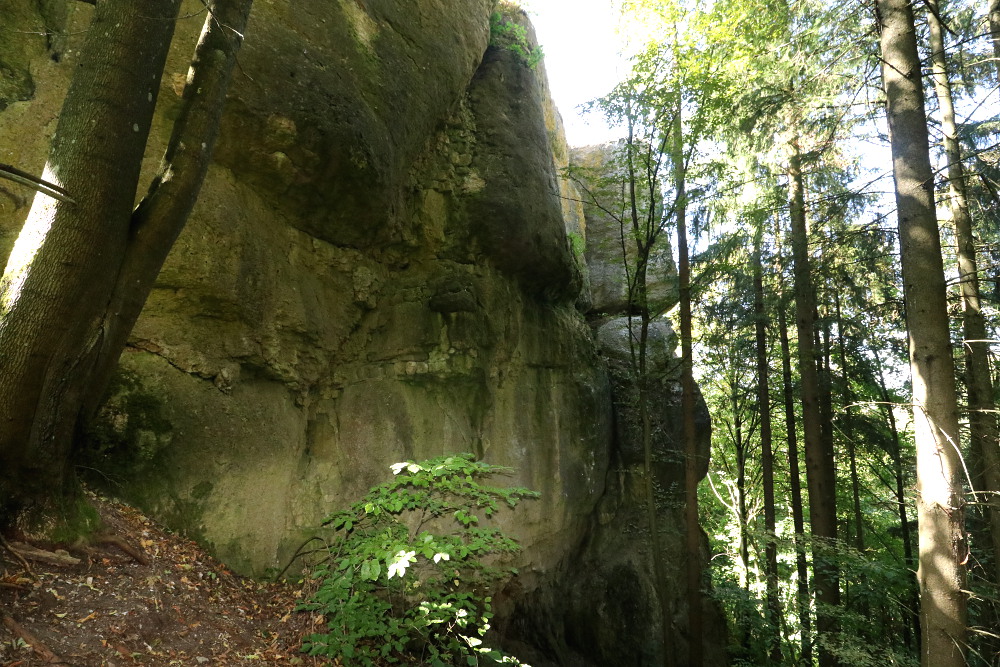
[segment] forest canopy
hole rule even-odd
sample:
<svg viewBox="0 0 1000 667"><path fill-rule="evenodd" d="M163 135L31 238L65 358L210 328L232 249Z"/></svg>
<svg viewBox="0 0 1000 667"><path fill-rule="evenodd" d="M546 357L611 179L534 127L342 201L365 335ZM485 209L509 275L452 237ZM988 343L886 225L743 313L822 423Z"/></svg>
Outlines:
<svg viewBox="0 0 1000 667"><path fill-rule="evenodd" d="M714 426L710 471L694 499L713 546L712 595L725 607L732 628L732 657L738 664L991 665L996 660L1000 569L1000 457L996 419L997 260L998 206L998 73L1000 69L1000 3L954 1L835 3L819 1L702 3L627 0L617 3L632 56L629 77L588 107L619 129L622 158L647 168L622 171L622 182L641 185L654 178L663 213L653 226L673 236L681 277L681 308L671 313L691 351L684 354L710 407Z"/></svg>

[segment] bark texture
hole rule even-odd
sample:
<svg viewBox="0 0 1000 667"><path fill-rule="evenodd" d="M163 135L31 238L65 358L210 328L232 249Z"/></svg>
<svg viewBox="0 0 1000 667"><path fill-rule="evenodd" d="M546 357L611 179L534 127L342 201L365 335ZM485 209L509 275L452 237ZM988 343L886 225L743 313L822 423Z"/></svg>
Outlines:
<svg viewBox="0 0 1000 667"><path fill-rule="evenodd" d="M950 211L955 228L960 295L962 299L965 366L965 379L968 401L971 452L980 469L973 479L975 490L985 494L978 499L985 503L992 542L994 568L992 575L994 583L1000 583L1000 450L997 421L994 407L990 352L986 322L981 309L979 275L972 218L967 195L966 176L959 139L945 49L944 33L937 0L927 0L933 10L928 17L934 87L939 105L947 168Z"/></svg>
<svg viewBox="0 0 1000 667"><path fill-rule="evenodd" d="M162 166L147 196L134 212L132 208L160 81L179 8L179 0L162 0L137 7L134 3L112 0L98 4L82 58L62 111L46 173L78 203L57 202L40 195L33 206L0 285L0 347L15 351L0 358L0 411L5 427L0 439L0 457L11 471L0 484L0 496L10 518L24 507L58 489L71 490L70 452L75 431L92 415L170 248L187 220L210 163L226 93L252 0L225 0L209 3L209 13L189 72L182 105Z"/></svg>
<svg viewBox="0 0 1000 667"><path fill-rule="evenodd" d="M968 556L965 538L954 365L950 347L944 274L933 193L933 175L930 162L921 73L912 9L906 0L879 0L877 5L881 21L881 46L895 184L913 394L914 435L917 454L917 488L922 635L921 660L924 667L957 667L965 664L966 628L965 564Z"/></svg>
<svg viewBox="0 0 1000 667"><path fill-rule="evenodd" d="M678 91L678 104L674 111L671 153L676 201L675 209L678 241L678 271L680 319L682 407L685 461L685 522L687 565L688 636L689 648L688 665L699 667L703 664L703 634L701 546L701 528L699 523L698 490L701 466L695 423L695 383L693 375L693 359L692 308L689 253L686 216L686 176L683 143L682 109L680 103L681 96Z"/></svg>
<svg viewBox="0 0 1000 667"><path fill-rule="evenodd" d="M839 586L836 566L826 555L831 544L837 537L835 481L833 454L823 433L820 399L820 386L815 349L815 291L812 279L808 243L804 181L799 140L796 134L790 142L791 153L789 165L791 238L794 274L795 304L799 371L801 380L802 420L810 512L810 525L813 538L813 570L818 608L816 628L820 634L833 633L837 624L827 610L839 604ZM820 651L820 664L824 666L836 664L829 652Z"/></svg>
<svg viewBox="0 0 1000 667"><path fill-rule="evenodd" d="M7 472L0 481L0 498L7 522L21 508L64 486L68 472L70 446L84 396L95 391L90 377L110 327L108 305L126 250L139 171L180 0L152 0L140 4L124 0L107 0L98 4L59 122L43 178L67 190L75 205L38 194L0 282L0 435L0 467Z"/></svg>
<svg viewBox="0 0 1000 667"><path fill-rule="evenodd" d="M762 256L762 229L758 227L753 255L753 266L757 387L758 408L760 413L760 429L762 480L764 500L764 520L766 533L765 562L766 598L770 626L770 658L778 665L781 661L781 625L782 613L778 582L777 547L774 539L776 524L772 430L767 341L767 314L764 303Z"/></svg>
<svg viewBox="0 0 1000 667"><path fill-rule="evenodd" d="M997 77L1000 81L1000 0L990 0L988 12L988 19L993 45L995 64L997 71Z"/></svg>
<svg viewBox="0 0 1000 667"><path fill-rule="evenodd" d="M812 664L812 621L810 611L808 565L806 555L804 517L796 423L794 390L792 378L791 355L787 319L783 308L779 308L778 316L779 332L782 357L782 374L783 400L786 430L790 496L796 544L797 592L796 599L801 639L801 657L804 664Z"/></svg>

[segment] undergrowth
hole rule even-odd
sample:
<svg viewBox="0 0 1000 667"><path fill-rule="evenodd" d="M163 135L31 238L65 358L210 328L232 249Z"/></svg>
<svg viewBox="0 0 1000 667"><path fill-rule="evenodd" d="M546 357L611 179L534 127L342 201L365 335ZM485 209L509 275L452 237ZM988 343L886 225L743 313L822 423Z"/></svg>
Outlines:
<svg viewBox="0 0 1000 667"><path fill-rule="evenodd" d="M525 488L503 488L485 485L484 480L509 470L477 461L472 454L446 456L418 463L410 461L392 465L393 479L375 487L349 508L330 515L323 524L335 532L313 574L320 582L317 591L299 608L325 614L328 631L308 636L302 649L312 655L338 659L344 665L422 664L437 667L456 665L522 664L514 658L483 645L492 615L491 589L517 571L495 565L502 557L519 551L517 543L497 529L482 525L481 518L490 518L502 507L514 508L522 499L538 496Z"/></svg>

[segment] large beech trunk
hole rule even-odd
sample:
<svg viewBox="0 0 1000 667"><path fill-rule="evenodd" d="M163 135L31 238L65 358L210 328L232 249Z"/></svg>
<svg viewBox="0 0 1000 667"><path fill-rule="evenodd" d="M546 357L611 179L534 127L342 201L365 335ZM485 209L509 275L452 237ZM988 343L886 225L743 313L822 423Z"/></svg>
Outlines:
<svg viewBox="0 0 1000 667"><path fill-rule="evenodd" d="M954 363L950 345L944 273L933 192L933 174L929 157L928 137L919 59L912 9L908 0L877 0L881 26L881 52L893 162L913 393L914 436L917 453L917 489L922 636L921 659L925 667L957 667L965 665L966 625L965 564L968 556L965 536Z"/></svg>
<svg viewBox="0 0 1000 667"><path fill-rule="evenodd" d="M133 211L141 163L180 0L101 0L97 6L59 121L44 178L65 189L76 203L62 202L37 194L0 283L0 411L0 521L10 523L27 506L57 507L61 496L73 489L70 454L74 435L93 410L172 243L187 219L208 166L235 57L252 0L220 0L212 3L184 93L184 107L175 127L160 173L139 208Z"/></svg>
<svg viewBox="0 0 1000 667"><path fill-rule="evenodd" d="M77 203L60 202L41 194L35 197L27 220L8 261L0 289L0 465L6 472L0 482L0 499L10 512L63 487L68 471L70 446L84 396L96 389L89 382L109 326L107 308L127 247L130 223L142 159L180 0L151 0L139 4L128 0L107 0L98 4L60 117L43 178L63 187Z"/></svg>

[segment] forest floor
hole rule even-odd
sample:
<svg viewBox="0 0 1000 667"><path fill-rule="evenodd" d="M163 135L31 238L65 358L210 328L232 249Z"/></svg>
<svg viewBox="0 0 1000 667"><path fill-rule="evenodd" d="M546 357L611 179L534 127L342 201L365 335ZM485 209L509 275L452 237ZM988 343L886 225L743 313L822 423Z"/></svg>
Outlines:
<svg viewBox="0 0 1000 667"><path fill-rule="evenodd" d="M324 628L322 616L294 610L306 583L264 583L236 576L191 541L168 532L131 507L105 499L92 498L104 522L105 538L88 547L58 549L57 545L9 543L0 546L0 667L70 666L74 667L142 665L313 665L330 664L298 652L303 636Z"/></svg>

